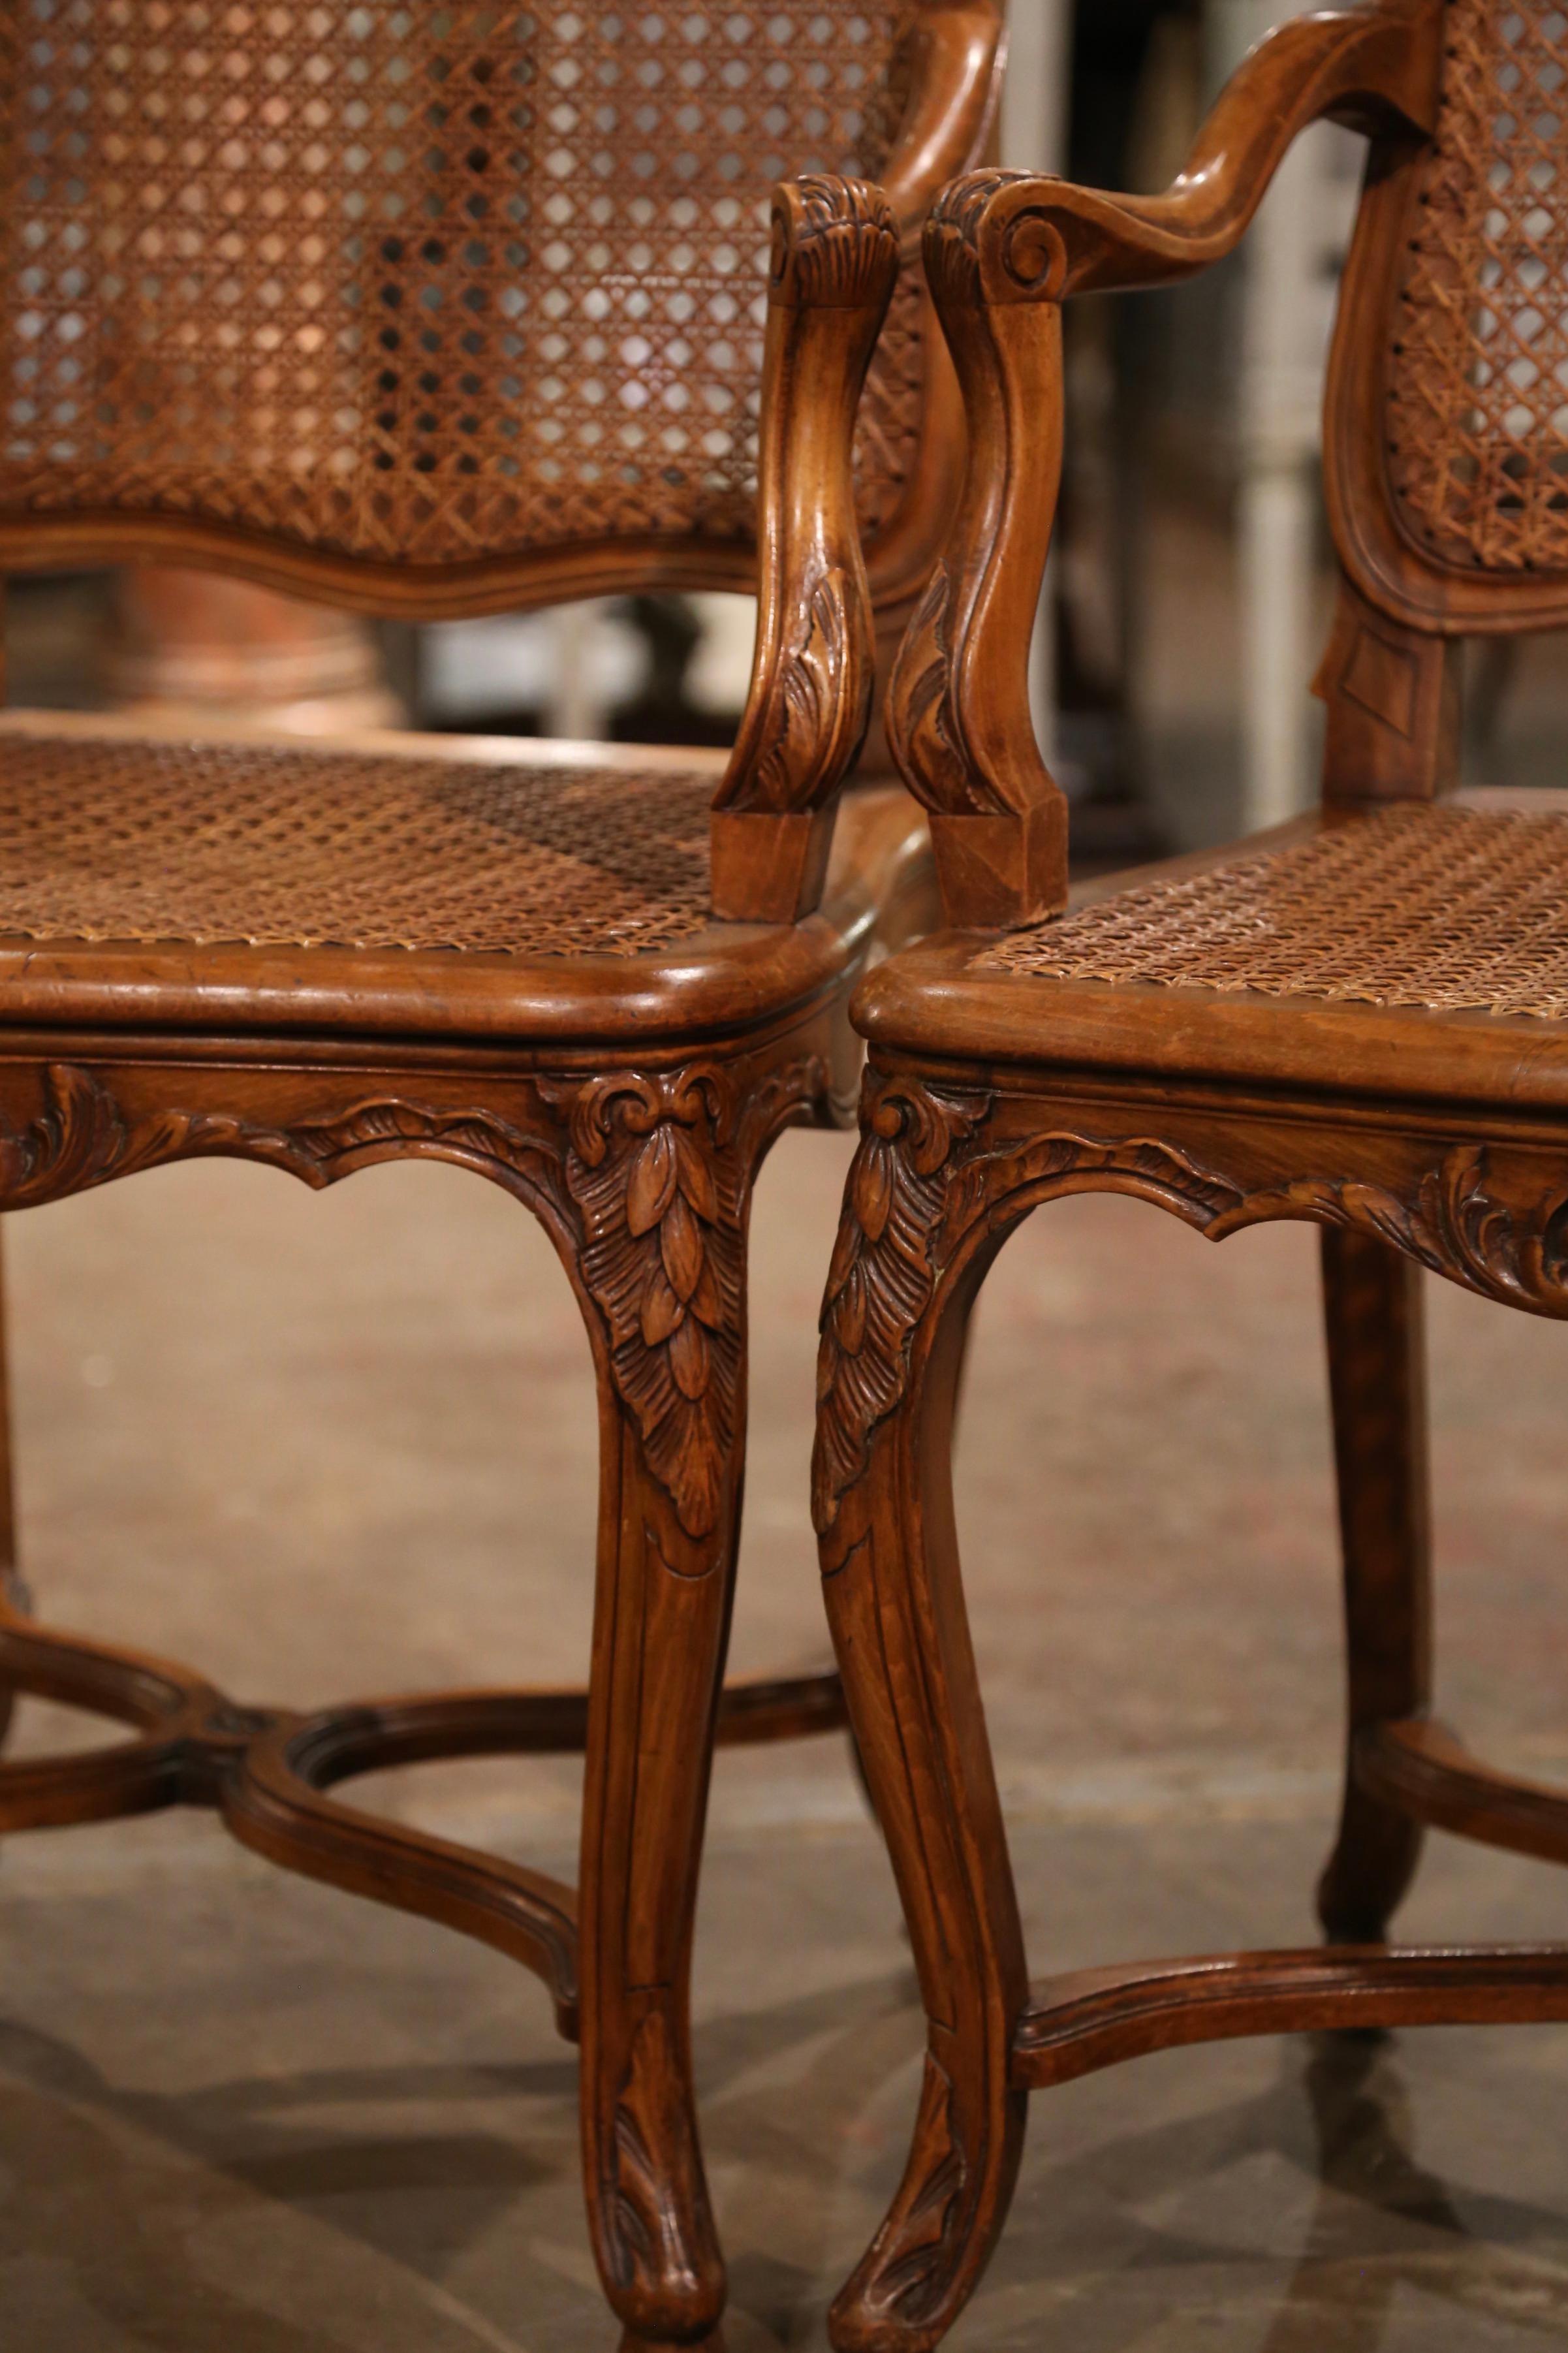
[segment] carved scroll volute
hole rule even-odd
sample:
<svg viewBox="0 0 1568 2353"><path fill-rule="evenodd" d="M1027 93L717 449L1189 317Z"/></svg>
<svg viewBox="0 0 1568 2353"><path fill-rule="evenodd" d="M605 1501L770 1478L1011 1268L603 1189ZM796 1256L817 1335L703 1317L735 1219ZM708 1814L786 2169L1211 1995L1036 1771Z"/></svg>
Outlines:
<svg viewBox="0 0 1568 2353"><path fill-rule="evenodd" d="M910 787L930 810L944 914L955 927L1012 928L1042 919L1066 903L1067 804L1038 754L1028 705L1028 654L1055 514L1062 459L1061 243L1036 200L1041 183L1025 174L984 172L957 181L938 203L925 231L926 271L963 392L969 444L966 480L948 546L906 636L889 693L889 745Z"/></svg>
<svg viewBox="0 0 1568 2353"><path fill-rule="evenodd" d="M831 839L834 798L866 735L876 670L870 599L854 505L853 435L861 390L896 280L900 249L893 215L879 190L829 175L810 175L777 190L760 457L760 586L756 649L749 702L711 819L713 912L732 920L788 923L811 912L820 901Z"/></svg>

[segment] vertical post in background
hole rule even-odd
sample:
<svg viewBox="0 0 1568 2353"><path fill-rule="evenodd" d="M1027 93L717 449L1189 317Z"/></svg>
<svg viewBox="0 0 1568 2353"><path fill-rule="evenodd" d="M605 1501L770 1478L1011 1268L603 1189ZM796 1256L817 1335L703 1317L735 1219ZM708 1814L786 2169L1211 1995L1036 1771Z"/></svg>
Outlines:
<svg viewBox="0 0 1568 2353"><path fill-rule="evenodd" d="M1242 384L1239 562L1242 613L1245 830L1278 823L1295 814L1311 797L1308 690L1314 665L1312 597L1318 500L1313 469L1320 444L1321 364L1319 285L1321 261L1315 141L1304 136L1286 157L1255 230L1247 261Z"/></svg>
<svg viewBox="0 0 1568 2353"><path fill-rule="evenodd" d="M101 666L110 707L178 725L191 722L258 723L309 736L404 724L405 714L383 679L379 649L369 625L353 614L293 597L236 577L163 565L136 565L118 575L112 633Z"/></svg>
<svg viewBox="0 0 1568 2353"><path fill-rule="evenodd" d="M1071 50L1071 0L1011 0L1008 14L1008 47L999 132L999 163L1009 168L1057 174L1064 169L1067 149ZM1030 703L1036 733L1047 765L1054 755L1056 726L1055 562L1047 569L1037 613L1030 662Z"/></svg>
<svg viewBox="0 0 1568 2353"><path fill-rule="evenodd" d="M1318 656L1316 596L1322 385L1340 266L1348 245L1358 186L1360 142L1332 126L1320 125L1298 141L1281 166L1246 246L1237 533L1242 646L1243 830L1279 823L1310 804L1315 789L1309 686ZM1255 42L1299 10L1274 0L1208 0L1211 69L1216 87Z"/></svg>

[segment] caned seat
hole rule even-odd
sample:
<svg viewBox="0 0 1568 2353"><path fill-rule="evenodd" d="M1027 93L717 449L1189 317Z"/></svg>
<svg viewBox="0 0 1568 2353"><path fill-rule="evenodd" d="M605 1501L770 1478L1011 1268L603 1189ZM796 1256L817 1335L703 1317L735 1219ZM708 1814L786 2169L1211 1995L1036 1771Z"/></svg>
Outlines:
<svg viewBox="0 0 1568 2353"><path fill-rule="evenodd" d="M564 765L543 759L454 759L437 741L317 750L282 743L199 742L16 727L0 733L0 931L33 941L473 952L521 956L634 955L677 946L710 923L707 833L713 775L637 765Z"/></svg>
<svg viewBox="0 0 1568 2353"><path fill-rule="evenodd" d="M589 1020L599 1034L646 1032L650 1021L748 1020L807 1001L856 968L872 927L889 937L919 923L930 855L920 813L899 786L860 786L840 818L821 910L800 925L718 923L711 911L710 806L726 765L722 754L390 734L326 750L258 730L195 739L123 722L0 714L0 990L14 1022L204 1023L272 1032L320 1026L508 1039L559 1038ZM202 950L225 950L221 973Z"/></svg>
<svg viewBox="0 0 1568 2353"><path fill-rule="evenodd" d="M1479 1100L1568 1103L1568 794L1480 790L1434 806L1407 804L1304 818L1252 840L1079 888L1064 915L977 944L948 935L908 951L862 987L856 1015L866 1034L892 1050L958 1050L1087 1070L1143 1071L1451 1099L1458 1085Z"/></svg>

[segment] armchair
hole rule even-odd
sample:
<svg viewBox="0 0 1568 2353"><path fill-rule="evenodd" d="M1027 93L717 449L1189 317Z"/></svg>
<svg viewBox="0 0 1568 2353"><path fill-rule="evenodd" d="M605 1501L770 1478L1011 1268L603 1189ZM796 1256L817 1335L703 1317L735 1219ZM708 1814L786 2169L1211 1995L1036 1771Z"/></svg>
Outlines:
<svg viewBox="0 0 1568 2353"><path fill-rule="evenodd" d="M693 1909L712 1746L840 1725L835 1680L721 1691L745 1449L746 1221L757 1167L784 1126L834 1118L855 1060L843 1004L876 933L921 886L921 821L898 789L858 795L829 862L834 808L869 709L873 615L918 591L945 513L946 394L912 273L874 362L900 259L939 185L979 150L998 58L994 0L909 0L847 13L790 0L717 17L558 5L135 7L19 0L0 13L0 572L143 559L205 565L372 613L437 618L623 588L756 586L759 387L762 617L751 708L728 768L675 754L378 738L326 752L266 738L201 742L40 713L0 720L0 1207L9 1213L183 1156L247 1156L319 1188L389 1157L442 1158L500 1184L544 1222L580 1303L598 1383L601 1444L595 1631L588 1690L405 1695L310 1713L232 1703L192 1670L47 1628L9 1576L0 1603L0 1695L38 1694L125 1724L126 1739L74 1756L0 1762L0 1829L57 1826L195 1803L277 1862L488 1940L544 1978L563 2034L580 2041L584 2180L598 2268L630 2347L716 2343L726 2284L700 2157L687 2011ZM384 1822L333 1794L347 1778L401 1761L568 1749L587 1752L579 1887Z"/></svg>
<svg viewBox="0 0 1568 2353"><path fill-rule="evenodd" d="M927 2011L926 2077L903 2184L832 2317L839 2353L925 2353L963 2308L1004 2222L1019 2160L1029 2091L1168 2045L1279 2031L1568 2017L1568 1947L1394 1947L1388 1935L1429 1825L1558 1862L1568 1861L1568 1794L1485 1765L1434 1721L1421 1273L1436 1272L1503 1305L1568 1318L1568 805L1562 796L1455 795L1461 638L1568 624L1568 121L1563 17L1492 0L1367 0L1291 20L1241 67L1168 195L1129 199L1007 172L962 177L932 211L925 258L970 418L969 471L952 532L903 647L890 691L889 740L931 818L947 931L885 964L858 992L853 1014L869 1046L861 1134L824 1307L815 1499L826 1598L853 1722L900 1882ZM1317 1894L1324 1947L1136 1964L1031 1983L964 1609L950 1477L952 1410L969 1311L1008 1236L1033 1208L1082 1191L1120 1192L1167 1210L1215 1241L1267 1219L1316 1222L1321 1239L1348 1635L1347 1754L1341 1828ZM1213 262L1237 245L1291 137L1326 113L1369 137L1366 189L1343 289L1327 396L1325 483L1340 574L1336 623L1316 687L1329 712L1322 810L1265 836L1068 895L1066 808L1028 727L1026 663L1061 460L1060 304L1084 290L1160 284Z"/></svg>

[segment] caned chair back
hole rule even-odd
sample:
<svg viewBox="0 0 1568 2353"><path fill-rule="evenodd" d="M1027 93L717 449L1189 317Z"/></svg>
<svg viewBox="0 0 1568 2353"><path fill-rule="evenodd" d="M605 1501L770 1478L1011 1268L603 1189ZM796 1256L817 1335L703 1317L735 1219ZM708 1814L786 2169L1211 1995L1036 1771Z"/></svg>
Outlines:
<svg viewBox="0 0 1568 2353"><path fill-rule="evenodd" d="M1446 0L1436 139L1415 145L1388 142L1376 148L1342 303L1330 406L1329 485L1337 538L1352 575L1373 600L1415 624L1488 630L1568 623L1568 10L1551 0Z"/></svg>
<svg viewBox="0 0 1568 2353"><path fill-rule="evenodd" d="M892 179L913 207L968 158L986 104L975 48L997 34L994 0L9 0L0 16L0 568L136 554L237 561L255 575L384 607L479 608L632 583L744 585L751 576L771 185L808 169ZM875 576L918 569L942 468L921 458L933 361L913 278L889 320L863 407L858 481Z"/></svg>

